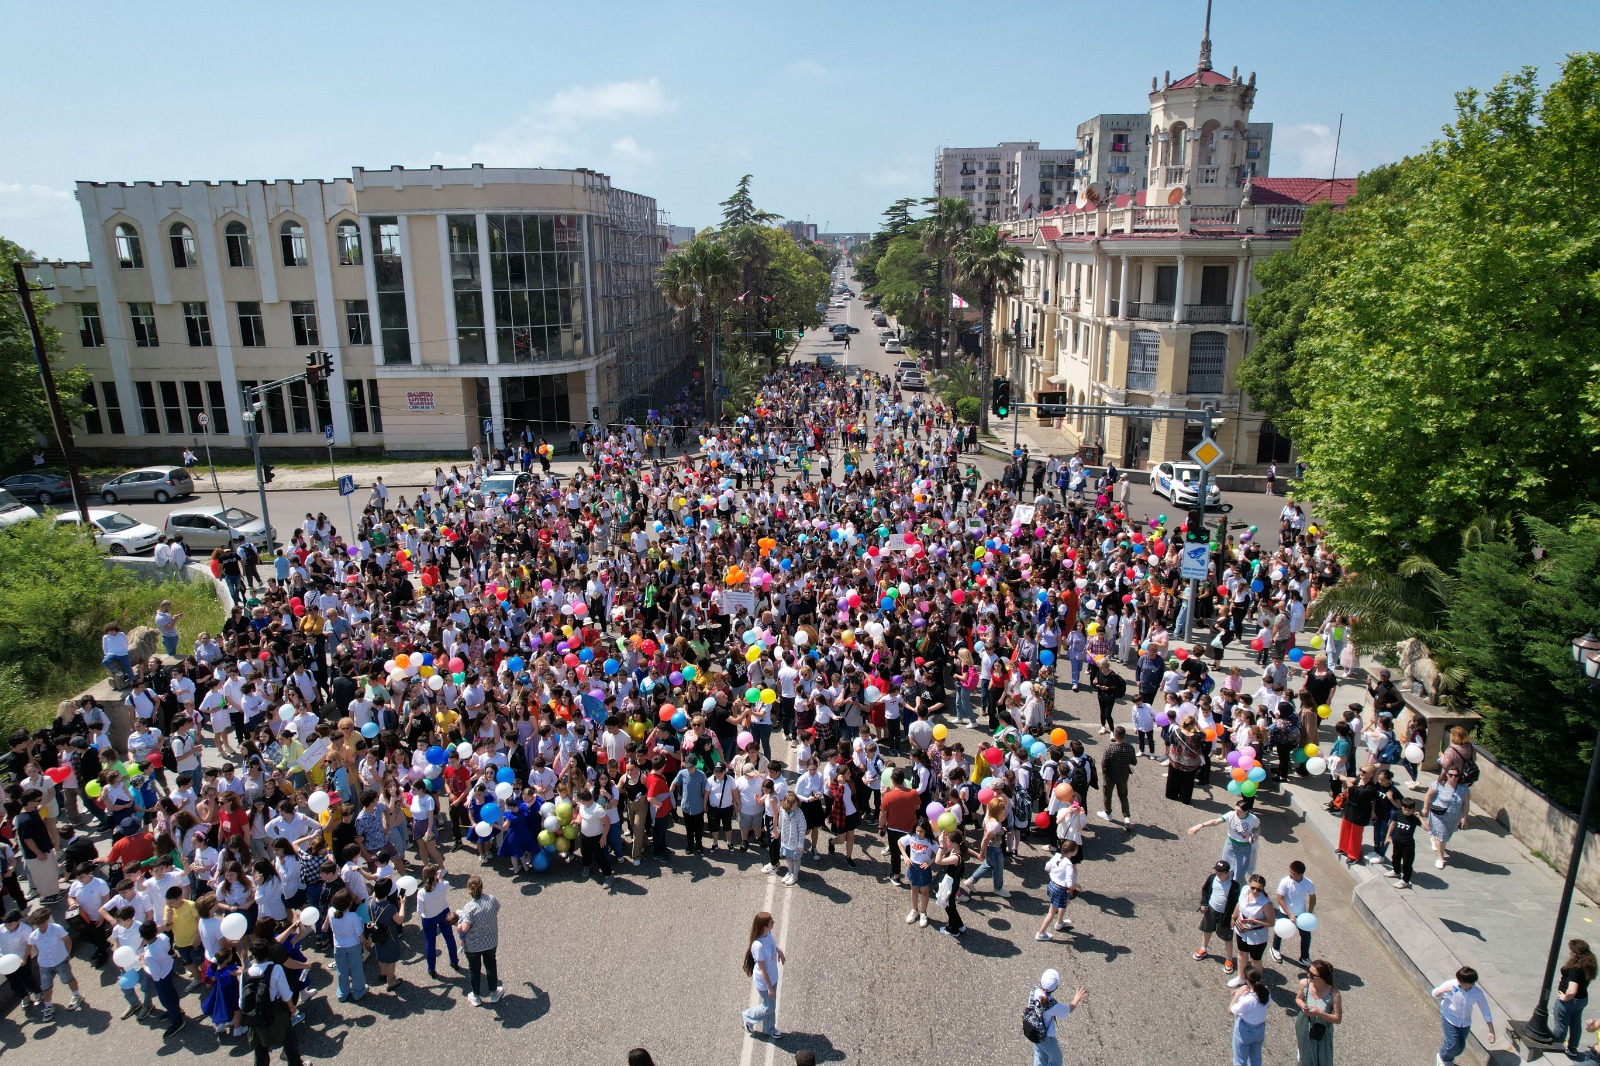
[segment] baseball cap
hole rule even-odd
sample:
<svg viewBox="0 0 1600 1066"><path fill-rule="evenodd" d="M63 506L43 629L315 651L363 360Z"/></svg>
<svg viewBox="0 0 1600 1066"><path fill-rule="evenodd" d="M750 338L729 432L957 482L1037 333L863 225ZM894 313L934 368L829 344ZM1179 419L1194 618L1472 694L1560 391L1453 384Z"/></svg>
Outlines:
<svg viewBox="0 0 1600 1066"><path fill-rule="evenodd" d="M1222 873L1230 872L1231 868L1230 864L1224 860L1219 860L1215 863L1214 868L1215 872Z"/></svg>
<svg viewBox="0 0 1600 1066"><path fill-rule="evenodd" d="M1044 971L1041 976L1039 983L1039 987L1047 993L1055 991L1060 986L1060 975L1056 969L1052 968Z"/></svg>

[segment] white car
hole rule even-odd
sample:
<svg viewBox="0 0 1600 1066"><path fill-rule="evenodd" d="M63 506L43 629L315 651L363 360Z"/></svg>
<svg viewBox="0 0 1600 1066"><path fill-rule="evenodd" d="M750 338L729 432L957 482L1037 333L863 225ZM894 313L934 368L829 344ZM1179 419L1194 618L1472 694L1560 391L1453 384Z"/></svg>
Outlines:
<svg viewBox="0 0 1600 1066"><path fill-rule="evenodd" d="M134 554L153 549L160 535L159 529L114 510L92 508L88 511L91 524L95 527L94 539L97 545L113 555ZM80 517L76 511L60 513L55 519L56 524L76 525L80 523Z"/></svg>
<svg viewBox="0 0 1600 1066"><path fill-rule="evenodd" d="M1198 464L1182 462L1160 462L1153 468L1151 476L1151 487L1154 494L1167 497L1175 506L1194 506L1198 498L1198 484L1201 468ZM1208 485L1206 508L1226 513L1232 510L1232 504L1222 504L1221 491L1214 479Z"/></svg>
<svg viewBox="0 0 1600 1066"><path fill-rule="evenodd" d="M890 338L885 341L884 349L886 354L904 354L904 348L899 339Z"/></svg>
<svg viewBox="0 0 1600 1066"><path fill-rule="evenodd" d="M912 370L904 373L900 380L901 389L909 391L922 391L926 389L927 383L922 370Z"/></svg>
<svg viewBox="0 0 1600 1066"><path fill-rule="evenodd" d="M0 527L12 525L30 519L39 517L38 510L21 502L4 489L0 489Z"/></svg>
<svg viewBox="0 0 1600 1066"><path fill-rule="evenodd" d="M847 305L844 299L835 299L832 303L832 307L836 309L841 309L846 308Z"/></svg>
<svg viewBox="0 0 1600 1066"><path fill-rule="evenodd" d="M921 369L919 362L914 359L904 359L896 361L894 365L894 375L897 380L901 378L908 373L918 371Z"/></svg>

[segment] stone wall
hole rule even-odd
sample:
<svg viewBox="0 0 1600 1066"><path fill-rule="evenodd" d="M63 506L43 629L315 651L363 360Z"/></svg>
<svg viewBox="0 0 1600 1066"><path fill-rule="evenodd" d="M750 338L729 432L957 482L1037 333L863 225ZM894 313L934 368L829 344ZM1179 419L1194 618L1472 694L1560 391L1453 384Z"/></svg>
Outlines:
<svg viewBox="0 0 1600 1066"><path fill-rule="evenodd" d="M1481 776L1471 791L1471 803L1482 813L1500 823L1526 848L1543 856L1560 874L1564 875L1572 847L1577 818L1574 813L1556 804L1514 772L1500 764L1479 746L1476 753ZM1591 828L1587 836L1576 882L1578 890L1591 898L1600 898L1600 838Z"/></svg>

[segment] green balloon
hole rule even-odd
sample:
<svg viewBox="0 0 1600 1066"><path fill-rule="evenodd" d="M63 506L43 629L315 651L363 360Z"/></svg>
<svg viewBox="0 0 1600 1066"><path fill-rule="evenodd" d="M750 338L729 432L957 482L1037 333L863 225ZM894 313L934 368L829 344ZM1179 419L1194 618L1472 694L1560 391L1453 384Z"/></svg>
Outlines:
<svg viewBox="0 0 1600 1066"><path fill-rule="evenodd" d="M750 687L745 694L746 701L752 704L756 704L760 702L760 690L754 687Z"/></svg>
<svg viewBox="0 0 1600 1066"><path fill-rule="evenodd" d="M1252 797L1257 793L1258 787L1257 782L1247 780L1240 784L1240 794L1247 798Z"/></svg>

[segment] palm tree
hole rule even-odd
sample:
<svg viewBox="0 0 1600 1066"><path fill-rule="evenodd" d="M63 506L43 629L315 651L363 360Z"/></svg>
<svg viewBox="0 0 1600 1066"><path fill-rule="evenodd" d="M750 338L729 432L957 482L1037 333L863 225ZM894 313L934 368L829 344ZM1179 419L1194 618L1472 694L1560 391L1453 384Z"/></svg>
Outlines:
<svg viewBox="0 0 1600 1066"><path fill-rule="evenodd" d="M1009 244L1007 236L994 224L975 226L969 230L954 249L955 276L978 294L982 311L981 328L981 349L984 368L979 380L986 386L994 363L990 344L991 320L995 303L1014 289L1020 276L1022 261L1020 254ZM981 406L981 430L988 431L988 403Z"/></svg>
<svg viewBox="0 0 1600 1066"><path fill-rule="evenodd" d="M939 290L938 295L933 347L934 369L943 367L943 345L939 319L948 320L951 308L949 295L954 286L952 254L973 224L972 208L963 200L952 197L928 198L923 202L933 210L920 222L924 253L934 261Z"/></svg>
<svg viewBox="0 0 1600 1066"><path fill-rule="evenodd" d="M697 237L668 256L659 267L658 283L665 298L682 314L698 321L704 347L704 408L707 419L714 417L716 380L715 347L722 306L733 298L740 279L739 265L731 250L722 243Z"/></svg>

